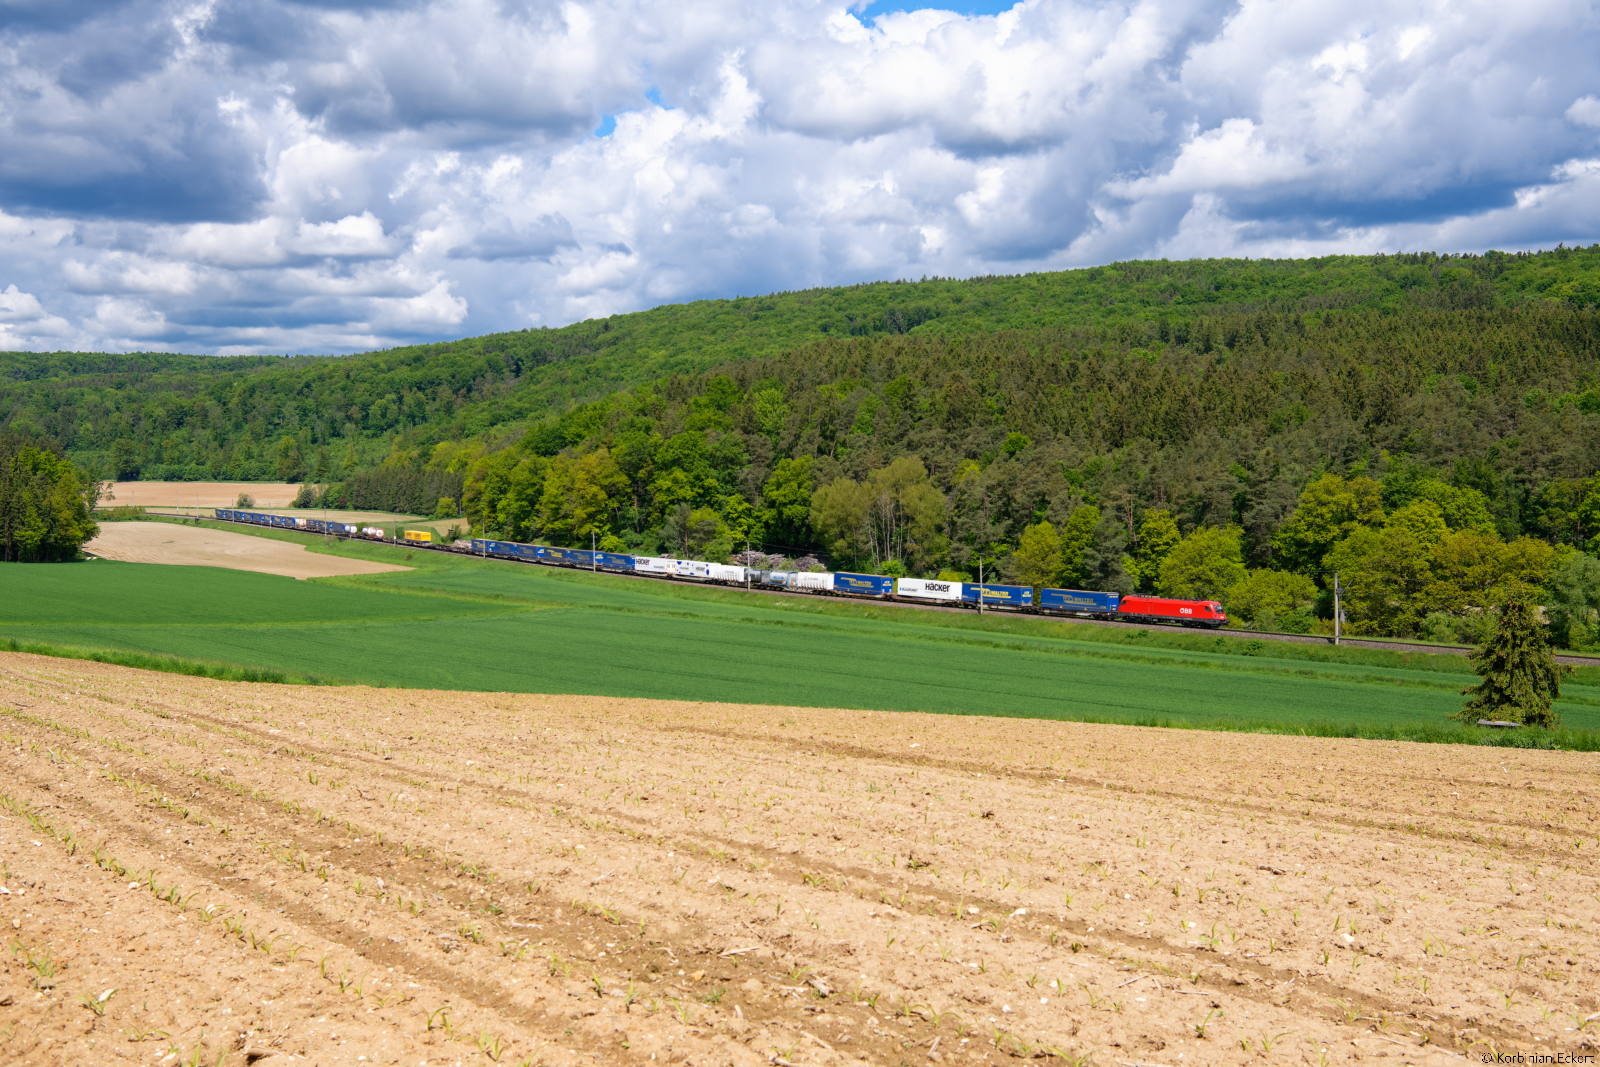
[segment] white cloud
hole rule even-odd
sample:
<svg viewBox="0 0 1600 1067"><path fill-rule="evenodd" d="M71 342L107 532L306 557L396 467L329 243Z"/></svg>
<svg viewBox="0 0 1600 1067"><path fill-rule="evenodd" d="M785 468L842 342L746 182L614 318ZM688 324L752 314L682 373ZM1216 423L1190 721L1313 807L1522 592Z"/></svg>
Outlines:
<svg viewBox="0 0 1600 1067"><path fill-rule="evenodd" d="M304 255L338 257L377 257L393 251L394 242L385 235L381 221L369 211L364 211L360 216L350 215L336 221L313 224L301 221L296 235L290 246L293 251Z"/></svg>
<svg viewBox="0 0 1600 1067"><path fill-rule="evenodd" d="M56 339L66 336L71 330L70 324L63 318L50 314L33 294L19 291L14 283L0 291L0 337L12 342L21 338Z"/></svg>
<svg viewBox="0 0 1600 1067"><path fill-rule="evenodd" d="M1216 129L1199 133L1184 144L1172 166L1159 176L1108 184L1107 189L1117 195L1129 199L1174 192L1251 188L1282 183L1303 177L1311 170L1307 160L1294 148L1281 148L1268 144L1260 127L1247 118L1229 118Z"/></svg>
<svg viewBox="0 0 1600 1067"><path fill-rule="evenodd" d="M428 0L325 4L119 0L6 30L0 98L0 285L0 345L249 351L338 351L609 314L664 301L925 274L957 275L1071 266L1144 255L1291 254L1407 248L1527 247L1600 238L1592 130L1600 127L1600 27L1570 5L1384 0L1029 0L995 17L926 8L863 20L836 0L674 4L659 0Z"/></svg>
<svg viewBox="0 0 1600 1067"><path fill-rule="evenodd" d="M1577 99L1565 112L1565 117L1570 121L1577 124L1592 127L1600 127L1600 100L1595 95L1591 94Z"/></svg>
<svg viewBox="0 0 1600 1067"><path fill-rule="evenodd" d="M0 348L7 350L54 349L62 347L64 339L72 335L72 326L63 318L50 314L33 294L20 291L14 283L0 291Z"/></svg>

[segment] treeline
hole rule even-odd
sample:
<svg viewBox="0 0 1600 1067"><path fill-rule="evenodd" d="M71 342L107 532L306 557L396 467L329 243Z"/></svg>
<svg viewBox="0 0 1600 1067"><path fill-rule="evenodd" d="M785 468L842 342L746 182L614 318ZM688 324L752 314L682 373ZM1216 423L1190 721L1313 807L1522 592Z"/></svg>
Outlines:
<svg viewBox="0 0 1600 1067"><path fill-rule="evenodd" d="M305 484L294 502L300 508L328 508L383 511L406 514L452 517L458 514L465 478L461 472L391 463L359 474L343 482L324 485Z"/></svg>
<svg viewBox="0 0 1600 1067"><path fill-rule="evenodd" d="M531 427L510 447L454 442L397 456L396 462L466 474L464 504L472 521L510 537L586 543L592 533L613 547L724 556L750 544L774 555L824 551L834 565L889 573L975 575L979 566L1028 582L1225 599L1248 624L1309 628L1331 613L1330 560L1340 565L1353 629L1454 639L1475 636L1493 599L1516 586L1549 586L1558 572L1582 589L1561 640L1592 643L1600 590L1583 563L1600 543L1600 311L1544 303L1514 308L1413 308L1402 316L1377 310L1210 315L1183 333L1155 321L1117 343L1103 333L1046 329L961 338L893 336L826 341L613 394Z"/></svg>
<svg viewBox="0 0 1600 1067"><path fill-rule="evenodd" d="M1018 276L890 282L675 305L550 329L526 330L345 357L202 357L164 354L0 353L0 426L59 442L73 460L105 477L181 480L228 479L342 480L381 462L396 445L413 451L530 422L615 389L703 371L719 363L773 355L828 338L985 338L1001 331L1063 331L1085 347L1231 349L1239 342L1228 331L1255 312L1299 313L1313 326L1330 314L1367 310L1387 317L1403 336L1420 310L1506 308L1545 304L1580 310L1600 303L1600 247L1523 255L1445 256L1421 254L1262 261L1218 260L1132 262L1085 270Z"/></svg>
<svg viewBox="0 0 1600 1067"><path fill-rule="evenodd" d="M90 517L96 487L81 477L81 472L60 455L44 445L14 433L0 434L0 562L41 562L74 559L81 545L98 534L98 528Z"/></svg>

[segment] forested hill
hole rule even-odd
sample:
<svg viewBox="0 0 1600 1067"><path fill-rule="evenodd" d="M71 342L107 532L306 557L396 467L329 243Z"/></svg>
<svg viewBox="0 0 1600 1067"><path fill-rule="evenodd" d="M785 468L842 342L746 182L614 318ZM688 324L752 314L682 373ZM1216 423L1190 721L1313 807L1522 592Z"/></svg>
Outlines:
<svg viewBox="0 0 1600 1067"><path fill-rule="evenodd" d="M1423 310L1555 306L1577 312L1600 303L1599 246L1529 255L1329 257L1315 260L1136 262L1050 274L874 284L676 305L553 329L529 330L344 357L206 357L166 354L0 353L0 426L52 440L81 462L120 476L152 479L339 477L383 459L399 434L410 447L483 434L610 391L753 356L777 354L817 340L871 337L986 337L1003 330L1070 335L1078 345L1159 350L1169 345L1230 347L1244 317L1254 313L1297 314L1311 326L1343 313L1376 312L1403 334L1412 315Z"/></svg>
<svg viewBox="0 0 1600 1067"><path fill-rule="evenodd" d="M1342 257L1318 261L1135 263L1057 274L877 285L675 306L608 320L351 357L225 360L178 356L7 355L0 414L11 429L57 442L82 464L127 476L312 480L318 503L456 515L506 537L726 559L746 544L777 559L819 555L836 567L915 575L997 573L1021 582L1223 599L1236 620L1265 628L1322 626L1330 575L1340 572L1355 629L1469 639L1506 595L1536 588L1563 645L1600 646L1600 275L1600 246L1530 255Z"/></svg>

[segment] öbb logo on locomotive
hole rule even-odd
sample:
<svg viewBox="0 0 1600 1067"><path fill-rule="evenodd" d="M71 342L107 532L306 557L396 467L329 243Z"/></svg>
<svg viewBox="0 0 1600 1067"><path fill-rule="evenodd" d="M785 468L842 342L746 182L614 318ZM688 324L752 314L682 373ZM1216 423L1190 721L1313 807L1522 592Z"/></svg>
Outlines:
<svg viewBox="0 0 1600 1067"><path fill-rule="evenodd" d="M1220 628L1228 621L1222 603L1083 590L1042 588L1036 604L1032 586L890 577L842 572L809 572L770 570L692 560L653 557L478 538L443 544L433 539L431 531L409 531L390 537L380 527L358 527L340 522L232 509L214 509L217 520L301 530L340 537L388 541L439 551L451 551L489 558L681 581L754 587L877 600L941 602L952 606L1195 627Z"/></svg>

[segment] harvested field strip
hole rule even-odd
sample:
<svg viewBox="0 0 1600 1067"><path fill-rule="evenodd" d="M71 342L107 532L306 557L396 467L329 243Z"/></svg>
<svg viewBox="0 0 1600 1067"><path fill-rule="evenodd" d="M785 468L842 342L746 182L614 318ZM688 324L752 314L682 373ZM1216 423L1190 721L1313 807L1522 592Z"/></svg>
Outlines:
<svg viewBox="0 0 1600 1067"><path fill-rule="evenodd" d="M221 531L185 524L137 522L112 522L103 524L98 535L83 548L98 559L170 565L209 566L303 578L388 572L404 569L399 565L306 552L305 546L250 537L235 531Z"/></svg>
<svg viewBox="0 0 1600 1067"><path fill-rule="evenodd" d="M1 962L0 1053L14 1063L149 1061L152 1052L280 1051L323 1063L436 1061L649 1063L661 1061L829 1064L1044 1054L1081 1062L1235 1063L1247 1055L1329 1064L1396 1050L1417 1062L1458 1053L1593 1048L1600 967L1600 847L1593 756L956 717L572 697L262 686L145 673L104 665L0 653L3 910L19 948Z"/></svg>

